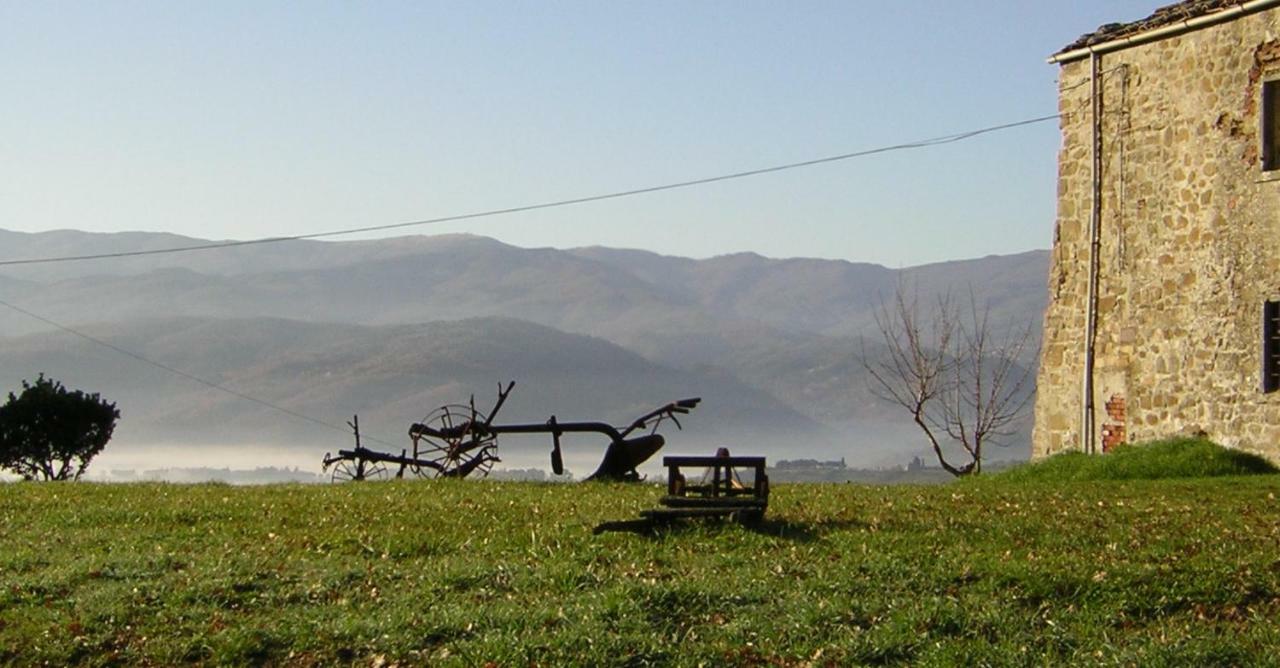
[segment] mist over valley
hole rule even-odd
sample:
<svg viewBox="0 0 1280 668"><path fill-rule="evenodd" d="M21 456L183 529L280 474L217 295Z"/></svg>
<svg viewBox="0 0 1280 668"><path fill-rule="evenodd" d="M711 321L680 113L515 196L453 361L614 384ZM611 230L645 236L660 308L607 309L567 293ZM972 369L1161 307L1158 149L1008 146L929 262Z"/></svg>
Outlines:
<svg viewBox="0 0 1280 668"><path fill-rule="evenodd" d="M657 404L695 395L705 400L677 429L666 428L667 453L710 453L719 446L772 458L845 459L850 467L901 465L926 451L907 415L871 396L858 354L882 354L873 310L902 284L912 286L924 303L950 289L990 305L993 323L1038 326L1046 297L1047 251L894 269L851 262L738 254L699 260L612 248L526 249L478 236L442 235L345 242L295 241L208 251L10 267L0 270L0 298L102 342L250 397L338 427L357 413L372 448L408 448L407 427L438 406L475 398L479 409L491 406L499 382L517 381L500 421L599 420L623 425ZM351 446L351 436L201 384L9 309L0 309L0 382L8 389L41 372L118 402L123 419L95 469L188 466L297 466L315 471L324 452ZM98 234L70 231L30 234L0 230L6 258L65 256L194 245L204 240L149 233ZM504 468L546 468L549 438L511 435L500 440ZM567 439L564 452L571 472L588 473L604 450L598 438ZM990 452L992 459L1026 458L1026 426L1008 446Z"/></svg>

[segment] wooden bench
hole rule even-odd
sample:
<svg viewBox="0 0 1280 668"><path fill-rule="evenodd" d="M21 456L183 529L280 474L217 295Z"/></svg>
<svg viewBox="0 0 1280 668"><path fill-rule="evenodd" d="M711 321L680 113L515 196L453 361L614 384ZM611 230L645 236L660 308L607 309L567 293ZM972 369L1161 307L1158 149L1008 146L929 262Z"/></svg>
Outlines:
<svg viewBox="0 0 1280 668"><path fill-rule="evenodd" d="M659 501L664 508L641 511L642 517L654 520L665 520L686 517L720 517L729 516L744 522L759 522L767 508L769 489L768 478L765 472L767 458L758 456L666 456L662 463L668 470L667 494ZM701 468L707 471L701 482L693 483L681 472L681 468ZM744 486L734 469L751 469L753 473L750 486Z"/></svg>

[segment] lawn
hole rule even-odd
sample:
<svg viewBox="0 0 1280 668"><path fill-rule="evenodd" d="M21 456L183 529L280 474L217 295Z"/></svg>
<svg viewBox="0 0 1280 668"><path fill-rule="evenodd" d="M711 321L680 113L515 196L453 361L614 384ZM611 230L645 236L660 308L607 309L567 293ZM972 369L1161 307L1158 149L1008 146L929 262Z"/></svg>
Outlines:
<svg viewBox="0 0 1280 668"><path fill-rule="evenodd" d="M0 484L0 662L27 664L210 664L679 665L1035 664L1218 665L1276 664L1280 647L1280 477L1275 474L1191 479L1051 482L998 477L939 486L777 485L764 525L688 524L647 534L591 534L598 521L633 518L662 494L657 486L426 481L331 485Z"/></svg>

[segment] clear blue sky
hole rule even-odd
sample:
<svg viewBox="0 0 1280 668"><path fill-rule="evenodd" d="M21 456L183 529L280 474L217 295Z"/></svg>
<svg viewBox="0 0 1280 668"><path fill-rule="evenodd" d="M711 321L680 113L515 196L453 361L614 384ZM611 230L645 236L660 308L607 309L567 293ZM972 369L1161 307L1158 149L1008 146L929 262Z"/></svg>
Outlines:
<svg viewBox="0 0 1280 668"><path fill-rule="evenodd" d="M1054 113L1056 70L1044 57L1101 23L1141 18L1162 0L1100 0L956 2L384 2L370 3L0 2L0 228L168 231L207 238L252 238L405 221L651 185L909 141ZM771 256L835 257L898 266L1049 246L1054 215L1056 122L937 148L897 153L687 190L410 231L424 233L470 231L524 246L610 245L701 257L747 250Z"/></svg>

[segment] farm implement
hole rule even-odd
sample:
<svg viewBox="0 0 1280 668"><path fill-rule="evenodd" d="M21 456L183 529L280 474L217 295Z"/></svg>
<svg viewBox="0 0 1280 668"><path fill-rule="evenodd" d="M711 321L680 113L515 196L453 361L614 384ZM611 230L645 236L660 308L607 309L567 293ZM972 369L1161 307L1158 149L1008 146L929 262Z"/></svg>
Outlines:
<svg viewBox="0 0 1280 668"><path fill-rule="evenodd" d="M767 509L769 496L769 485L765 456L732 456L727 448L721 447L714 456L664 456L663 465L668 469L667 492L659 501L662 507L641 511L639 520L609 521L597 525L593 532L598 534L607 531L644 531L679 520L689 518L718 519L727 517L747 526L760 524ZM701 467L704 471L700 480L690 480L681 470ZM745 479L739 475L739 470L752 472L750 477Z"/></svg>
<svg viewBox="0 0 1280 668"><path fill-rule="evenodd" d="M498 459L498 436L504 434L549 434L552 438L551 464L554 474L564 474L561 435L594 432L609 439L602 462L588 479L627 481L640 480L637 468L664 446L665 440L657 429L667 420L682 428L676 415L688 413L699 404L700 398L682 399L651 410L623 427L601 422L561 422L553 415L545 423L497 424L495 419L515 385L513 381L504 388L499 384L497 401L487 414L476 408L474 394L467 405L455 404L443 406L433 411L421 422L412 424L408 432L412 446L396 454L372 450L361 445L357 419L348 424L355 430L356 446L354 450L339 450L336 455L326 454L323 461L325 471L333 466L333 482L384 478L404 476L407 470L419 477L438 478L465 478L472 475L486 476Z"/></svg>

